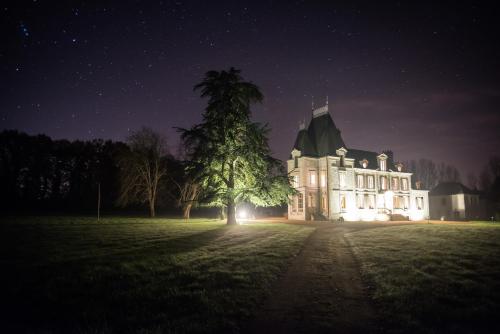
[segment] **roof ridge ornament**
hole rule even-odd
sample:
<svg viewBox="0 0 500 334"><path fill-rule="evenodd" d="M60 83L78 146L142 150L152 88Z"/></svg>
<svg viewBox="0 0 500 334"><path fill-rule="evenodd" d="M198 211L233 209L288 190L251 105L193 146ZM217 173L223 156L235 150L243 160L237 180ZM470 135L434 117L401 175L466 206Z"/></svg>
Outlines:
<svg viewBox="0 0 500 334"><path fill-rule="evenodd" d="M313 117L317 117L323 115L323 114L327 114L329 111L328 104L327 104L324 106L320 107L313 110Z"/></svg>

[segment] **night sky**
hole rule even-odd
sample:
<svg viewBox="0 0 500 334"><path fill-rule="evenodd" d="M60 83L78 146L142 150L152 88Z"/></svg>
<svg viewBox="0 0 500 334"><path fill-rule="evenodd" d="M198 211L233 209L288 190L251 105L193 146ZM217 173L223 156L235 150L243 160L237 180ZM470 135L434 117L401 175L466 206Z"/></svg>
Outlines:
<svg viewBox="0 0 500 334"><path fill-rule="evenodd" d="M398 161L425 157L455 165L461 170L463 182L468 171L479 171L489 155L500 154L500 48L497 9L479 4L437 4L418 2L412 5L396 2L370 5L326 2L222 1L39 1L2 1L0 9L0 129L18 129L32 134L43 133L55 138L124 140L130 132L145 124L168 135L172 153L177 150L178 136L173 127L189 127L200 120L205 103L191 88L202 79L205 71L227 69L231 66L241 69L244 77L261 87L266 101L253 109L254 120L269 123L272 129L271 145L277 158L286 159L290 153L301 119L311 119L311 99L319 107L329 95L330 111L348 147L378 151L392 148Z"/></svg>

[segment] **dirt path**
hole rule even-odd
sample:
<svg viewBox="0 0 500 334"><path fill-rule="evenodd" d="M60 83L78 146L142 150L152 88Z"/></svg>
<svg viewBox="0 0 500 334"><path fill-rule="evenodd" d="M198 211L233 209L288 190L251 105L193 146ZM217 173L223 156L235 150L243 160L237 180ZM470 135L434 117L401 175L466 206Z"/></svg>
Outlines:
<svg viewBox="0 0 500 334"><path fill-rule="evenodd" d="M379 332L379 323L376 318L374 310L368 299L360 274L359 267L349 245L344 237L345 233L370 228L377 228L385 225L363 224L350 224L334 225L333 224L316 224L317 228L306 241L303 249L277 284L272 295L258 313L256 318L245 331L249 333L368 333Z"/></svg>

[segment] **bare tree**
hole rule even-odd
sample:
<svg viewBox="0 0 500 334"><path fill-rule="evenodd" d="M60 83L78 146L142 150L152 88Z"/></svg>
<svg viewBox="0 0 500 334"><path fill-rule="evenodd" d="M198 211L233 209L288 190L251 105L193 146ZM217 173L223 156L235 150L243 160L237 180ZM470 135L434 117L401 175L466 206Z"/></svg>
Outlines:
<svg viewBox="0 0 500 334"><path fill-rule="evenodd" d="M149 208L150 216L155 218L155 204L158 193L160 181L165 177L167 173L166 156L168 152L166 138L149 128L144 127L127 138L127 143L129 146L129 151L121 157L120 162L121 172L121 189L118 204L124 206L132 202L147 203Z"/></svg>
<svg viewBox="0 0 500 334"><path fill-rule="evenodd" d="M467 175L467 184L470 189L477 189L478 187L478 178L475 173L469 172Z"/></svg>
<svg viewBox="0 0 500 334"><path fill-rule="evenodd" d="M177 201L177 205L182 208L183 216L184 219L190 219L190 212L193 206L197 202L202 190L201 184L196 180L194 178L188 177L180 184L174 181L174 182L178 188L179 192Z"/></svg>
<svg viewBox="0 0 500 334"><path fill-rule="evenodd" d="M442 162L438 166L438 167L439 182L460 182L461 180L460 174L457 168L455 167Z"/></svg>
<svg viewBox="0 0 500 334"><path fill-rule="evenodd" d="M479 176L479 185L481 190L485 191L489 191L495 182L495 180L500 179L500 157L494 156L489 158L488 162L485 164Z"/></svg>
<svg viewBox="0 0 500 334"><path fill-rule="evenodd" d="M408 170L412 172L414 181L420 181L424 189L431 189L437 185L438 181L438 177L436 165L433 161L429 159L422 158L418 160L419 161L414 160L404 163L404 165L408 166Z"/></svg>

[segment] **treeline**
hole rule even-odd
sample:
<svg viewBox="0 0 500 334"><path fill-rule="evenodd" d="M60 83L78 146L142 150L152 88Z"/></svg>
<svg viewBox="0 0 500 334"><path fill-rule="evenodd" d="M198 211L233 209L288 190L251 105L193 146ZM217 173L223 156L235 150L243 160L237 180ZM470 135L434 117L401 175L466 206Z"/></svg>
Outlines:
<svg viewBox="0 0 500 334"><path fill-rule="evenodd" d="M493 211L500 215L500 157L493 156L484 164L479 175L471 173L467 174L466 179L462 180L459 172L456 167L443 163L437 164L433 161L429 159L410 160L404 163L408 170L413 173L413 181L420 181L423 189L431 190L441 182L461 182L471 189L480 191L483 198L487 199L491 206Z"/></svg>
<svg viewBox="0 0 500 334"><path fill-rule="evenodd" d="M120 157L128 156L130 149L128 145L118 141L102 140L82 141L54 140L45 135L30 135L13 130L0 131L0 205L2 213L17 212L70 212L78 213L95 211L97 205L98 187L100 187L101 203L102 210L112 210L117 208L120 193L121 179ZM158 202L160 207L175 209L175 201L170 194L163 192L163 197ZM172 165L176 163L173 157L167 156L167 163ZM127 207L134 210L134 202ZM163 188L169 186L162 183Z"/></svg>
<svg viewBox="0 0 500 334"><path fill-rule="evenodd" d="M416 160L411 160L403 163L407 170L414 174L412 179L414 182L419 181L423 189L431 190L438 184L441 182L461 182L461 175L457 168L451 165L444 163L436 163L430 159L423 158Z"/></svg>
<svg viewBox="0 0 500 334"><path fill-rule="evenodd" d="M131 134L125 143L99 140L81 141L54 140L44 135L32 136L12 130L0 133L0 197L2 213L17 211L72 211L80 213L84 211L110 210L116 207L147 206L151 217L155 217L158 208L181 208L183 217L189 219L191 208L199 205L216 208L221 216L227 216L227 224L236 224L236 211L239 204L249 203L261 207L272 207L286 204L293 190L290 186L289 179L280 161L272 157L268 141L269 127L251 120L250 105L263 101L263 95L255 84L245 81L241 75L241 71L231 67L228 71L208 71L200 83L194 86L195 91L200 91L200 98L207 98L207 106L202 115L203 121L187 129L178 128L184 158L179 162L168 153L166 137L148 128L143 128Z"/></svg>
<svg viewBox="0 0 500 334"><path fill-rule="evenodd" d="M411 160L404 163L408 170L413 173L413 181L420 181L423 188L430 190L434 188L439 182L461 182L473 190L478 190L494 202L500 202L500 157L492 156L482 167L477 169L481 171L477 174L473 173L468 173L464 181L456 167L443 163L438 164L431 160L423 158L418 160Z"/></svg>

